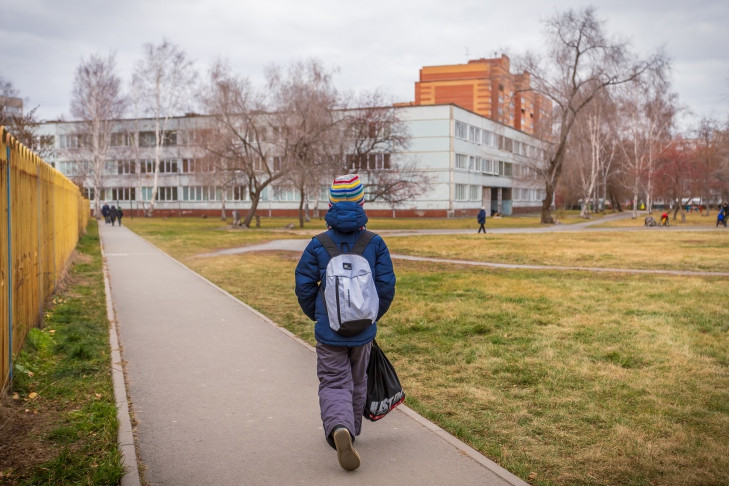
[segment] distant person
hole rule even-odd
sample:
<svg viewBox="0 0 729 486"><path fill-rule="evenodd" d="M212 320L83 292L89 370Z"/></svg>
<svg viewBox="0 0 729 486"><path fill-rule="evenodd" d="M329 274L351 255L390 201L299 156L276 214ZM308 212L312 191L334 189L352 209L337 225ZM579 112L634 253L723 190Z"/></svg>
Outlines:
<svg viewBox="0 0 729 486"><path fill-rule="evenodd" d="M110 209L108 204L106 202L102 207L101 211L103 216L105 220L105 224L107 224L110 222L109 213Z"/></svg>
<svg viewBox="0 0 729 486"><path fill-rule="evenodd" d="M663 212L661 216L660 223L658 224L663 225L667 225L668 223L668 216L667 212Z"/></svg>
<svg viewBox="0 0 729 486"><path fill-rule="evenodd" d="M377 332L377 322L387 311L394 297L396 280L388 247L380 236L366 231L367 217L363 208L364 190L357 174L334 178L329 195L330 207L325 217L328 231L312 239L303 253L295 271L295 290L301 309L315 324L318 388L321 416L326 442L336 450L340 466L349 472L360 467L360 456L353 446L354 438L360 434L367 393L367 367L372 344ZM324 300L324 294L335 290L326 287L326 272L332 250L352 252L358 240L364 248L361 254L370 266L375 299L366 299L362 293L359 298L372 304L369 314L377 317L339 322L336 312L331 318L327 308L332 306L342 312L351 312L352 306L338 307L334 299ZM352 270L353 263L342 262L343 270Z"/></svg>
<svg viewBox="0 0 729 486"><path fill-rule="evenodd" d="M122 226L122 223L123 211L121 207L122 206L117 206L117 216L119 224L119 226Z"/></svg>
<svg viewBox="0 0 729 486"><path fill-rule="evenodd" d="M109 210L109 217L111 221L112 226L114 226L118 215L116 207L112 205Z"/></svg>
<svg viewBox="0 0 729 486"><path fill-rule="evenodd" d="M717 218L716 227L717 227L721 224L725 227L727 227L727 224L726 217L723 211L719 211L718 214Z"/></svg>
<svg viewBox="0 0 729 486"><path fill-rule="evenodd" d="M485 235L486 231L485 227L486 217L486 212L485 207L482 207L478 213L477 216L477 221L480 225L477 233L481 233L482 230Z"/></svg>

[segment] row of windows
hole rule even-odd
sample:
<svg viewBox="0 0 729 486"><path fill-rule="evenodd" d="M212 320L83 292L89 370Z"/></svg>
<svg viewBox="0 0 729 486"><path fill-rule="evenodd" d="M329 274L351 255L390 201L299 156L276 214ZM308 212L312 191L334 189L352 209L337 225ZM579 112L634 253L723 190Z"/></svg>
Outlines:
<svg viewBox="0 0 729 486"><path fill-rule="evenodd" d="M508 162L487 159L480 157L470 156L463 154L455 154L455 169L468 170L474 172L480 172L484 174L507 176L512 176L513 164Z"/></svg>
<svg viewBox="0 0 729 486"><path fill-rule="evenodd" d="M528 157L538 157L542 155L541 150L534 146L505 136L499 135L484 129L470 125L460 121L455 121L455 138L468 141L478 144L484 145Z"/></svg>
<svg viewBox="0 0 729 486"><path fill-rule="evenodd" d="M137 134L126 132L113 132L110 136L109 143L111 147L129 147L134 146L134 139L139 140L139 147L154 147L156 144L156 136L154 131L142 131ZM57 146L61 149L75 149L92 146L91 136L87 134L64 134L58 136L58 141ZM174 146L178 145L177 138L177 132L173 131L167 131L162 133L162 146Z"/></svg>
<svg viewBox="0 0 729 486"><path fill-rule="evenodd" d="M482 201L482 186L478 185L459 184L455 184L455 201ZM513 200L518 201L529 201L531 202L544 200L545 194L544 190L523 188L513 188Z"/></svg>
<svg viewBox="0 0 729 486"><path fill-rule="evenodd" d="M213 186L188 186L184 187L168 186L159 186L156 201L220 201L224 199L230 202L250 200L246 186L237 186L225 188ZM263 189L261 196L261 201L289 201L293 202L301 200L297 189L274 187ZM137 201L137 187L119 187L102 190L102 200L121 201ZM142 187L140 201L150 201L152 197L153 187ZM94 193L92 188L84 188L84 195L93 200ZM327 193L324 199L328 198L328 186L326 186Z"/></svg>
<svg viewBox="0 0 729 486"><path fill-rule="evenodd" d="M147 130L136 132L111 132L110 147L134 147L137 139L139 147L154 147L156 143L156 131ZM201 143L207 130L169 130L161 133L162 146L195 145ZM247 133L248 142L254 142L257 134L259 141L277 141L285 134L280 127L259 127L256 132L252 130ZM74 149L90 145L90 136L81 134L58 135L58 147L62 149ZM376 138L383 130L381 125L372 123L367 126L365 135L371 138ZM383 135L387 137L387 126Z"/></svg>
<svg viewBox="0 0 729 486"><path fill-rule="evenodd" d="M137 161L133 160L113 160L104 162L103 175L125 175L134 174L138 171L143 174L154 173L154 159L141 159ZM160 173L197 173L210 172L213 167L208 161L196 159L187 158L183 159L164 159L160 161L159 170ZM67 176L74 176L89 175L93 173L93 164L89 161L60 161L55 163L55 168Z"/></svg>
<svg viewBox="0 0 729 486"><path fill-rule="evenodd" d="M544 190L537 189L517 188L513 188L513 199L516 201L541 201L547 196Z"/></svg>
<svg viewBox="0 0 729 486"><path fill-rule="evenodd" d="M480 201L482 198L482 186L478 185L459 184L455 184L455 201Z"/></svg>
<svg viewBox="0 0 729 486"><path fill-rule="evenodd" d="M158 172L163 174L174 173L200 173L211 172L214 168L210 161L190 158L182 159L162 159L158 167ZM106 161L103 171L104 175L125 175L134 174L138 172L142 174L154 174L154 159L141 159L137 160L116 160ZM349 154L346 159L346 168L353 171L376 170L385 170L391 168L391 155L387 153L357 155ZM93 174L93 166L90 161L60 161L56 163L56 168L66 176L78 176ZM274 155L271 159L272 171L277 172L282 169L282 158ZM263 164L259 160L253 167L257 170L262 170Z"/></svg>

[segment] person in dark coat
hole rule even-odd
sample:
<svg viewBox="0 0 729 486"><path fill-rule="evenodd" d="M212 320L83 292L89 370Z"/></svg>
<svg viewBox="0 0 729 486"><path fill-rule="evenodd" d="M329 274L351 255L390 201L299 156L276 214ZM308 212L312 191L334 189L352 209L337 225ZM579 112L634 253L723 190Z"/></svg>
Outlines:
<svg viewBox="0 0 729 486"><path fill-rule="evenodd" d="M107 224L110 222L109 213L110 209L108 204L105 203L102 207L101 211L103 216L105 220L105 224Z"/></svg>
<svg viewBox="0 0 729 486"><path fill-rule="evenodd" d="M477 222L478 222L480 226L479 227L478 233L482 233L480 232L486 233L485 226L486 218L486 214L485 207L482 207L477 216Z"/></svg>
<svg viewBox="0 0 729 486"><path fill-rule="evenodd" d="M111 221L112 226L114 226L118 215L116 207L112 205L109 210L109 217Z"/></svg>
<svg viewBox="0 0 729 486"><path fill-rule="evenodd" d="M318 239L313 238L303 253L295 270L296 294L301 308L306 315L315 322L315 330L320 410L326 441L336 450L340 466L349 471L357 469L360 464L360 458L353 446L354 438L360 434L367 391L367 377L366 370L373 341L377 332L377 323L387 311L394 298L396 280L389 251L384 241L378 234L369 241L362 254L369 264L379 301L377 319L368 327L353 336L342 336L330 327L326 306L323 298L326 270L330 255ZM364 189L357 175L338 176L333 182L330 189L330 208L325 217L328 229L326 233L342 252L351 251L360 235L365 229L368 219L362 206L364 202Z"/></svg>
<svg viewBox="0 0 729 486"><path fill-rule="evenodd" d="M117 214L118 222L119 222L119 226L122 226L122 223L123 211L121 207L122 206L117 206L116 210Z"/></svg>

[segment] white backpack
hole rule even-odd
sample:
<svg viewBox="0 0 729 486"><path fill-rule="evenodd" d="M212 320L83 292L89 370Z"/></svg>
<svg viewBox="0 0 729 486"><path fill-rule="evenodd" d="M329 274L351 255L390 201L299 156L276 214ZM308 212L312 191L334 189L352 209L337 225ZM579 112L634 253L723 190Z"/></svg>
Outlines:
<svg viewBox="0 0 729 486"><path fill-rule="evenodd" d="M331 257L326 269L323 296L331 328L340 335L346 337L353 336L361 332L376 321L379 309L379 299L372 274L372 270L367 259L362 256L363 252L375 233L368 231L363 231L360 235L351 252L342 253L330 237L325 232L315 236L327 251Z"/></svg>

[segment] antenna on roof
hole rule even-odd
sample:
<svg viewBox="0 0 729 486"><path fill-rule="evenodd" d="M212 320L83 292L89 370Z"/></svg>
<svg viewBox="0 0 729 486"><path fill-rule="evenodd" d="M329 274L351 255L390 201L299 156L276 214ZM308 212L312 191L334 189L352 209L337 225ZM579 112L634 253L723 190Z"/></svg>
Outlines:
<svg viewBox="0 0 729 486"><path fill-rule="evenodd" d="M465 53L466 61L470 60L469 59L469 50L467 46L465 49Z"/></svg>

